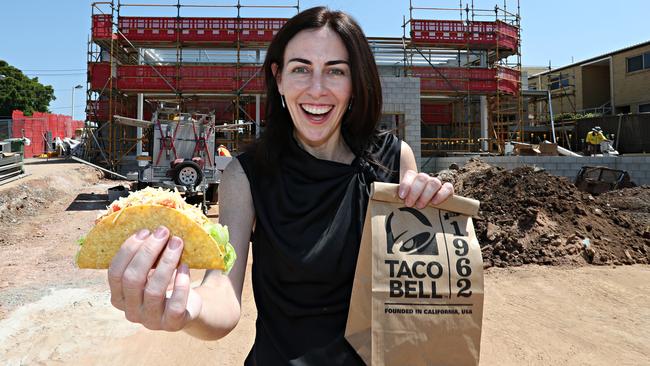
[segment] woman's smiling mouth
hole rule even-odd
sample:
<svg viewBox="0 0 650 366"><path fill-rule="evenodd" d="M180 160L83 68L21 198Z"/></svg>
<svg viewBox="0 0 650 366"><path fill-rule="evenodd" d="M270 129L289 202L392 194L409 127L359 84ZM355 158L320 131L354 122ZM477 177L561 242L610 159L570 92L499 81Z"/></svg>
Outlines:
<svg viewBox="0 0 650 366"><path fill-rule="evenodd" d="M303 110L309 119L315 122L320 122L324 120L335 107L332 105L326 105L304 104L300 104L301 109Z"/></svg>

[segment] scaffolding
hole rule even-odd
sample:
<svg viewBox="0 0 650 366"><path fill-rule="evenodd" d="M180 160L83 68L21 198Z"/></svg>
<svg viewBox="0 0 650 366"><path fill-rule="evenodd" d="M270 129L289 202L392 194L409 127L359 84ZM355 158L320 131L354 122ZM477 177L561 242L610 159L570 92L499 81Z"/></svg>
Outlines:
<svg viewBox="0 0 650 366"><path fill-rule="evenodd" d="M174 107L181 113L213 113L218 124L241 124L241 128L225 129L217 138L217 144L224 144L234 152L257 135L264 124L262 113L264 107L263 96L265 89L261 67L268 44L287 19L300 9L299 0L283 5L248 5L239 0L226 5L206 4L177 0L172 4L149 3L145 0L137 4L113 0L92 3L92 28L88 46L87 121L85 158L117 171L129 160L146 150L153 137L151 129L120 124L116 116L148 120L160 108ZM266 11L270 9L291 14L274 18L244 17L248 11ZM218 17L207 17L204 13L217 13ZM201 16L186 16L199 10ZM144 10L148 16L133 15ZM165 16L150 16L151 13L161 13Z"/></svg>
<svg viewBox="0 0 650 366"><path fill-rule="evenodd" d="M419 77L421 86L422 152L432 154L463 152L502 152L506 140L522 141L523 135L523 99L521 93L521 61L519 0L516 0L516 12L509 11L505 0L502 7L497 5L492 9L476 8L473 0L464 4L462 0L457 3L458 7L438 7L416 6L409 0L409 18L403 20L403 62L405 75ZM457 20L448 19L451 12L459 15Z"/></svg>

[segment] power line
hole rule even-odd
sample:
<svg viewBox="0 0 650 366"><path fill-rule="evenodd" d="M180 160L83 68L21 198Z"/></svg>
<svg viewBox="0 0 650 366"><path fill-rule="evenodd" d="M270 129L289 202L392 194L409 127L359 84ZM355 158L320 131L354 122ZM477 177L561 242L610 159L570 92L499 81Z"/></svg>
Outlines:
<svg viewBox="0 0 650 366"><path fill-rule="evenodd" d="M76 69L24 69L20 71L26 72L24 71L35 72L62 72L79 71L83 71L87 69L85 68L80 68Z"/></svg>
<svg viewBox="0 0 650 366"><path fill-rule="evenodd" d="M87 73L83 72L81 73L59 73L51 74L33 73L25 73L25 75L30 76L66 76L79 75L83 75Z"/></svg>

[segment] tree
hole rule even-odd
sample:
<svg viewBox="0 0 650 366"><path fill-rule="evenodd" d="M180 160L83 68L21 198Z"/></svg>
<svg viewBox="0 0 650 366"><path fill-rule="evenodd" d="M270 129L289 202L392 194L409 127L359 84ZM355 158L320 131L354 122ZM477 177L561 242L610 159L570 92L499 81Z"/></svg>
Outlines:
<svg viewBox="0 0 650 366"><path fill-rule="evenodd" d="M34 111L43 112L48 112L48 107L50 102L56 99L54 95L54 89L49 85L44 85L39 82L37 77L31 78L24 75L22 71L8 64L6 61L0 60L0 116L11 116L13 110L17 109L22 111L27 115L31 115Z"/></svg>

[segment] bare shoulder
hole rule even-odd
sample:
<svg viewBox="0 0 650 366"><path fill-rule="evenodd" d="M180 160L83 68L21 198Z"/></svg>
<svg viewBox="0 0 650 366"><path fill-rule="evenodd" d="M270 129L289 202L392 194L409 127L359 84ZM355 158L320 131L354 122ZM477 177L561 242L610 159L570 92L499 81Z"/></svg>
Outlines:
<svg viewBox="0 0 650 366"><path fill-rule="evenodd" d="M255 213L249 181L243 168L238 159L233 158L224 171L219 186L219 223L228 227L230 236L230 242L234 246L237 258L229 276L238 299L240 300L248 254L250 236L253 228ZM205 284L209 278L216 279L220 277L213 272L207 272Z"/></svg>
<svg viewBox="0 0 650 366"><path fill-rule="evenodd" d="M241 164L237 158L233 158L228 164L225 169L223 174L222 181L227 181L229 182L233 180L236 182L244 182L248 183L248 179L243 168Z"/></svg>
<svg viewBox="0 0 650 366"><path fill-rule="evenodd" d="M409 145L405 141L401 141L400 160L400 177L403 177L404 173L408 170L413 170L417 172L417 165L413 151Z"/></svg>

